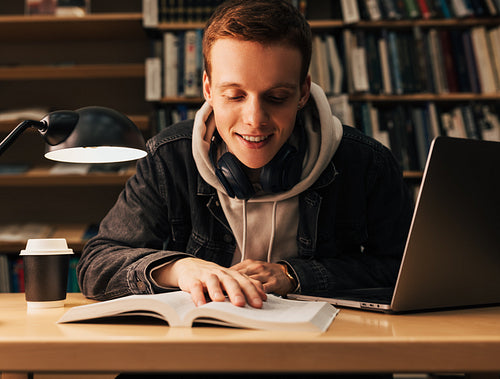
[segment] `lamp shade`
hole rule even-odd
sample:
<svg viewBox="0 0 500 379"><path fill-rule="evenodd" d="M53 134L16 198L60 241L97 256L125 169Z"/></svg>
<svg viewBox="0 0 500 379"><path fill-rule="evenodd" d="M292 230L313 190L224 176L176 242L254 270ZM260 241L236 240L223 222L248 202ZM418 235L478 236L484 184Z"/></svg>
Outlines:
<svg viewBox="0 0 500 379"><path fill-rule="evenodd" d="M129 161L141 158L146 155L144 138L135 124L123 114L110 108L94 106L89 106L73 111L63 111L51 112L40 121L46 125L45 130L39 130L47 143L45 157L52 160L76 163L105 163Z"/></svg>

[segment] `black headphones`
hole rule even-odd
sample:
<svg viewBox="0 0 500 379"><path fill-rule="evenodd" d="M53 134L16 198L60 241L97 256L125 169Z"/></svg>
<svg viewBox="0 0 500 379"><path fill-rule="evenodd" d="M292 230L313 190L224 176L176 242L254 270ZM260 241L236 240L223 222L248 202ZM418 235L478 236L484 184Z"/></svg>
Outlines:
<svg viewBox="0 0 500 379"><path fill-rule="evenodd" d="M269 163L262 167L259 182L265 192L277 193L287 191L299 182L302 171L302 166L305 154L306 138L304 126L299 122L296 126L299 132L299 148L297 149L289 143L284 144ZM222 140L216 129L211 143L209 155L215 170L216 175L230 197L245 200L251 198L255 193L254 188L248 177L243 170L242 163L230 152L224 153L216 162L217 150L217 146Z"/></svg>

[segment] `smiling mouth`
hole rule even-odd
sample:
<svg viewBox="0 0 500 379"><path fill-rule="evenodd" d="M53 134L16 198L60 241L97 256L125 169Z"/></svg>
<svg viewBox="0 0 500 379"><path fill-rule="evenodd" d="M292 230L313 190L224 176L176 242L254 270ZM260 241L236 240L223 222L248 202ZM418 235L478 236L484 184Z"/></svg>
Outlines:
<svg viewBox="0 0 500 379"><path fill-rule="evenodd" d="M245 141L259 143L257 142L261 142L269 138L269 135L265 136L251 136L241 135L239 136L245 140Z"/></svg>

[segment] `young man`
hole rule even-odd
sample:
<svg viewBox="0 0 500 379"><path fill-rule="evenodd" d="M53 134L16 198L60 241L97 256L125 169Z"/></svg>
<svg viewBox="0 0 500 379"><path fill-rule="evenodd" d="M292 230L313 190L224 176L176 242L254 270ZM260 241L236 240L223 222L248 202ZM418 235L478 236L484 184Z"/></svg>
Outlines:
<svg viewBox="0 0 500 379"><path fill-rule="evenodd" d="M394 285L411 219L412 207L398 166L390 152L381 145L333 117L324 92L310 80L308 73L311 54L311 32L305 18L285 0L235 0L221 4L207 24L203 42L205 65L203 90L206 101L193 120L170 126L148 142L148 156L137 163L137 173L128 182L115 205L101 223L98 235L86 245L78 267L80 286L85 296L101 300L137 293L151 293L179 289L189 292L196 304L206 303L206 294L212 301L223 301L226 294L231 302L239 306L246 304L259 308L270 292L282 295L297 292L326 296L340 289Z"/></svg>

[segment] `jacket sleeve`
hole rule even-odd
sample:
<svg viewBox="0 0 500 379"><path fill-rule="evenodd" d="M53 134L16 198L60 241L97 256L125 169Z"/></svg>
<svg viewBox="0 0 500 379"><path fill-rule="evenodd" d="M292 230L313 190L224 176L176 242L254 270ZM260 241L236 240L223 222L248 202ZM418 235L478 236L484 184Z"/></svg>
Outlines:
<svg viewBox="0 0 500 379"><path fill-rule="evenodd" d="M163 173L155 166L155 160L149 155L138 162L136 174L129 179L115 204L102 221L97 235L86 243L77 267L77 273L81 290L84 295L93 299L104 300L132 294L158 292L166 289L157 288L149 276L151 268L168 261L182 253L163 250L163 243L170 238L170 229L169 225L167 207L162 195L159 183L166 183L163 179L157 177Z"/></svg>
<svg viewBox="0 0 500 379"><path fill-rule="evenodd" d="M339 183L333 185L340 187L323 195L322 204L328 203L328 199L333 197L337 203L331 219L324 208L320 211L318 239L335 240L331 244L318 242L317 250L309 257L300 257L287 260L288 265L292 267L300 285L298 291L310 294L329 296L339 290L359 288L388 287L395 285L413 213L413 203L398 164L390 151L384 148L378 148L375 154L371 155L369 159L362 159L366 168L351 176L348 171L356 164L351 157L340 173ZM342 206L344 216L339 216ZM325 233L331 236L325 238Z"/></svg>

